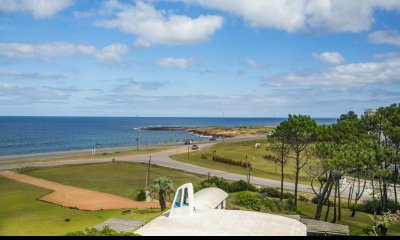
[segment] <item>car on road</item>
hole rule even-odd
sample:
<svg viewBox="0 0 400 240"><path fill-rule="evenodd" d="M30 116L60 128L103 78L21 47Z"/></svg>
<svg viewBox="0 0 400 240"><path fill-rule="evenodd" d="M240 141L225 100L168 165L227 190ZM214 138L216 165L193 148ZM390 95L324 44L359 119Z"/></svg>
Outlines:
<svg viewBox="0 0 400 240"><path fill-rule="evenodd" d="M191 140L186 140L184 144L187 145L192 145L193 143L193 141Z"/></svg>
<svg viewBox="0 0 400 240"><path fill-rule="evenodd" d="M194 144L191 149L194 150L198 150L199 149L198 145Z"/></svg>
<svg viewBox="0 0 400 240"><path fill-rule="evenodd" d="M213 137L208 140L210 141L216 141L217 139Z"/></svg>

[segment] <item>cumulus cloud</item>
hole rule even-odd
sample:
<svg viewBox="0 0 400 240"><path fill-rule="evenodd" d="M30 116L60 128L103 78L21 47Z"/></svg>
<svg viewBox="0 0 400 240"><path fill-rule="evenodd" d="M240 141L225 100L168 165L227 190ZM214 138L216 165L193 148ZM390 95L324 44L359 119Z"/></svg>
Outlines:
<svg viewBox="0 0 400 240"><path fill-rule="evenodd" d="M51 17L55 15L59 12L65 9L73 4L75 0L2 0L0 6L0 11L5 12L31 12L35 18L44 18Z"/></svg>
<svg viewBox="0 0 400 240"><path fill-rule="evenodd" d="M128 4L123 4L115 0L109 1L103 6L107 9L102 12L114 12L112 19L102 19L95 22L95 25L104 28L117 28L123 32L137 36L135 43L134 41L135 46L144 47L149 47L154 44L169 45L179 45L200 43L208 40L216 31L222 27L223 23L223 18L219 16L202 15L197 18L192 18L185 16L172 14L166 11L156 10L153 6L140 1L137 1L135 6Z"/></svg>
<svg viewBox="0 0 400 240"><path fill-rule="evenodd" d="M294 1L288 0L269 0L267 1L259 0L181 0L187 3L193 3L202 6L223 11L241 17L253 28L268 28L282 30L289 32L293 32L304 31L308 29L314 29L337 32L359 32L368 30L375 21L374 15L374 11L378 9L387 11L396 10L400 10L400 1L392 0L368 0L364 1L356 0L298 0Z"/></svg>
<svg viewBox="0 0 400 240"><path fill-rule="evenodd" d="M314 59L315 59L328 63L337 65L341 64L345 62L345 60L341 54L337 52L325 52L321 53L315 53L312 55Z"/></svg>
<svg viewBox="0 0 400 240"><path fill-rule="evenodd" d="M391 45L400 46L400 31L375 31L369 35L369 39L371 43L378 44L387 44Z"/></svg>
<svg viewBox="0 0 400 240"><path fill-rule="evenodd" d="M162 58L164 59L160 59L155 63L158 65L164 67L175 67L184 69L195 65L198 62L193 58Z"/></svg>
<svg viewBox="0 0 400 240"><path fill-rule="evenodd" d="M74 44L62 42L54 42L52 43L39 44L35 45L34 44L14 43L0 43L0 56L11 58L37 58L48 61L52 58L59 57L65 57L77 55L89 56L94 58L101 63L106 64L115 64L121 62L122 58L121 56L128 51L128 46L121 44L113 44L105 47L101 49L97 49L95 46L82 44Z"/></svg>
<svg viewBox="0 0 400 240"><path fill-rule="evenodd" d="M63 76L59 75L55 75L42 73L36 72L24 72L6 69L0 69L0 77L22 78L25 79L36 79L51 80L55 80L63 78Z"/></svg>
<svg viewBox="0 0 400 240"><path fill-rule="evenodd" d="M288 84L292 84L296 86L324 86L345 87L343 88L380 83L380 84L389 83L395 81L400 81L400 58L391 58L380 62L374 62L358 63L338 66L320 70L314 70L283 74L278 76L270 77L264 79L267 85L278 87L284 86Z"/></svg>

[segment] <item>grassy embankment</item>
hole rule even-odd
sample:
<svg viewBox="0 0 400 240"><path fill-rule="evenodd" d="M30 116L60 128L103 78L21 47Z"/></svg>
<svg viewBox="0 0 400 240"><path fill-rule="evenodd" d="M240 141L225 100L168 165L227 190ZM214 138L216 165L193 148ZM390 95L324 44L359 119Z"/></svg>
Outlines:
<svg viewBox="0 0 400 240"><path fill-rule="evenodd" d="M76 210L57 206L36 200L42 196L48 194L50 190L29 185L10 180L0 177L0 202L2 207L0 209L0 235L63 235L72 231L83 230L88 227L92 227L105 221L112 217L125 218L130 218L148 221L153 219L160 214L159 210L137 210L133 209L131 214L123 215L121 210L93 211L93 212ZM133 199L136 195L136 190L144 187L147 165L143 164L125 163L105 163L101 164L91 164L75 166L62 166L46 168L31 169L25 174L73 186L106 192ZM190 182L195 184L202 180L201 176L156 166L152 166L151 181L160 176L166 176L174 181L175 188L183 183ZM65 218L71 218L72 222L65 222Z"/></svg>
<svg viewBox="0 0 400 240"><path fill-rule="evenodd" d="M237 161L246 161L246 155L248 160L252 165L253 170L252 175L258 177L277 180L280 180L280 169L279 165L270 160L265 160L263 157L267 154L271 154L271 152L265 150L267 144L267 140L258 140L254 141L232 142L219 143L207 149L196 151L191 151L188 158L188 153L171 156L172 159L208 168L220 170L222 171L246 175L246 168L241 167L213 161L212 158L214 151L218 156L231 159ZM285 167L285 182L294 182L295 170L295 163L294 159L290 159ZM306 165L302 171L301 171L299 179L300 183L310 185L310 180L305 170L308 170ZM254 148L256 143L261 143L261 149L256 149ZM203 158L202 156L207 155L207 158Z"/></svg>
<svg viewBox="0 0 400 240"><path fill-rule="evenodd" d="M6 165L26 163L48 162L61 161L67 161L72 160L70 161L79 160L102 159L111 159L115 158L117 160L121 157L125 157L143 155L155 153L168 149L168 147L159 147L159 148L139 150L117 151L111 151L111 150L103 153L99 153L95 155L85 154L84 155L70 156L51 157L44 159L35 159L23 161L8 161L0 162L0 165Z"/></svg>

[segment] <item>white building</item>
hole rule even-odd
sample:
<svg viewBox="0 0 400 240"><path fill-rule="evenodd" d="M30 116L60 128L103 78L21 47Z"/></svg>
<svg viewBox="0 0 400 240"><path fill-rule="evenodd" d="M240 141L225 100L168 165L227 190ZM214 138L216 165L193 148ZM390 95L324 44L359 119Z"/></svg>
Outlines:
<svg viewBox="0 0 400 240"><path fill-rule="evenodd" d="M217 188L212 188L204 189L194 194L193 185L190 183L182 186L177 190L171 210L140 228L134 233L144 236L307 236L307 227L302 223L294 219L276 215L256 212L252 212L236 210L225 210L226 205L227 193Z"/></svg>

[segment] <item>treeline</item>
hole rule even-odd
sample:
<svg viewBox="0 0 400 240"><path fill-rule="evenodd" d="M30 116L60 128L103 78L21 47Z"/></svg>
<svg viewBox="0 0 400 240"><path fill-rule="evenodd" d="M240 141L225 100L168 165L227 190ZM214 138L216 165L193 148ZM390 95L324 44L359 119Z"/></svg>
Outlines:
<svg viewBox="0 0 400 240"><path fill-rule="evenodd" d="M381 107L375 112L364 115L359 118L355 113L351 111L341 116L335 124L318 126L311 117L300 115L289 115L288 119L280 124L275 130L269 140L268 150L273 153L264 157L274 161L280 165L281 175L281 191L283 191L284 169L288 161L294 161L296 170L294 195L294 206L297 210L297 190L299 173L307 166L314 192L318 198L315 219L320 220L322 213L323 206L328 206L325 216L326 221L332 204L333 208L333 219L330 221L334 223L341 220L341 205L346 204L352 208L352 217L356 214L358 202L364 194L367 187L372 189L372 199L376 205L375 213L381 215L398 210L397 187L399 176L400 154L400 105L394 104L387 107ZM351 180L348 195L342 197L342 179L347 176ZM392 190L394 204L388 204L390 199L388 193ZM346 203L341 202L343 197L348 198Z"/></svg>

